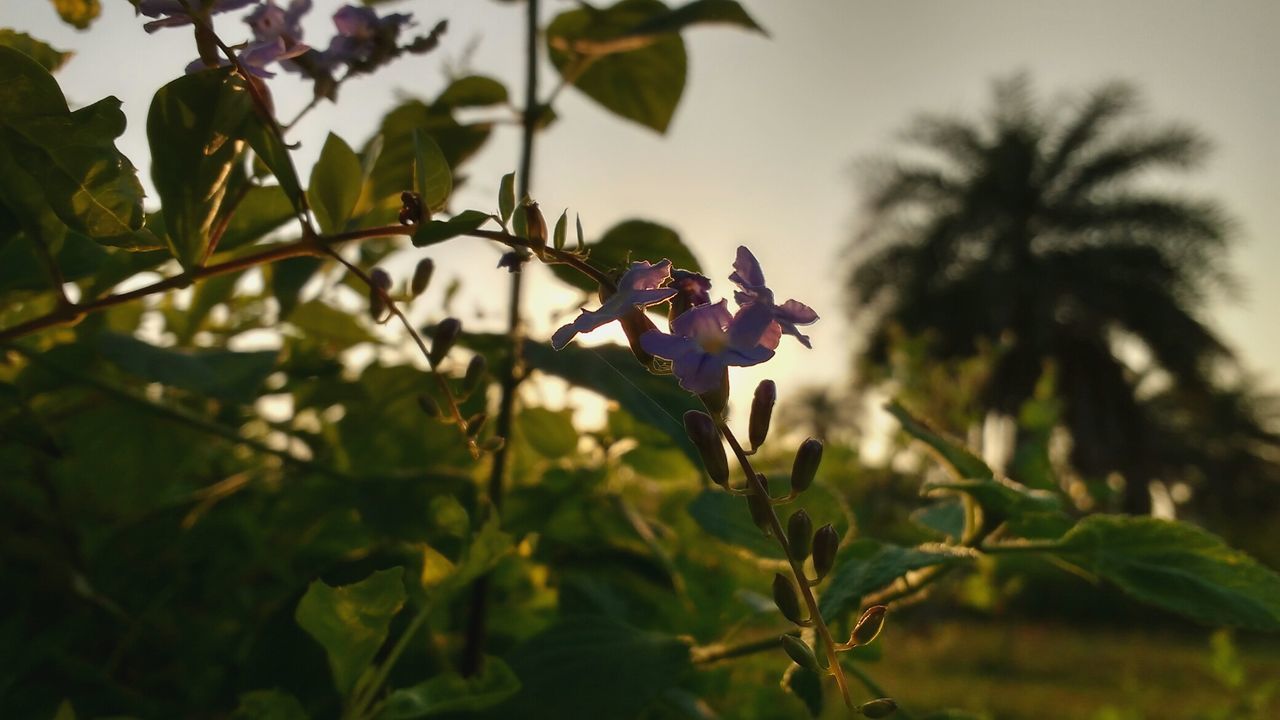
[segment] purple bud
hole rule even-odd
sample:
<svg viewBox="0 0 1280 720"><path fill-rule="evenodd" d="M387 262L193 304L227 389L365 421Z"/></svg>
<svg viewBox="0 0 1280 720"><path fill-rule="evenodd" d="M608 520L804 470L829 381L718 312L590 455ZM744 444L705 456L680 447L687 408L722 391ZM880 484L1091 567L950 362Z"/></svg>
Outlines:
<svg viewBox="0 0 1280 720"><path fill-rule="evenodd" d="M690 410L684 414L684 423L687 434L699 453L708 474L715 483L723 487L727 487L729 476L727 457L718 431L712 418L704 412Z"/></svg>
<svg viewBox="0 0 1280 720"><path fill-rule="evenodd" d="M423 258L417 265L413 274L410 287L412 295L416 297L425 291L428 287L434 271L434 261L430 258Z"/></svg>
<svg viewBox="0 0 1280 720"><path fill-rule="evenodd" d="M437 325L432 337L433 342L428 358L432 367L436 367L442 362L454 345L461 331L461 322L455 318L446 318Z"/></svg>
<svg viewBox="0 0 1280 720"><path fill-rule="evenodd" d="M857 711L865 717L876 719L890 717L897 709L897 704L892 698L880 698L863 704L857 707Z"/></svg>
<svg viewBox="0 0 1280 720"><path fill-rule="evenodd" d="M793 635L782 635L780 639L782 647L791 659L798 665L815 672L821 672L821 668L813 651L802 639Z"/></svg>
<svg viewBox="0 0 1280 720"><path fill-rule="evenodd" d="M786 619L796 624L801 625L807 622L801 610L801 605L793 583L788 577L780 573L776 573L772 584L773 598L778 608Z"/></svg>
<svg viewBox="0 0 1280 720"><path fill-rule="evenodd" d="M380 268L374 268L370 274L370 278L373 284L384 291L389 291L393 283L392 279L386 271Z"/></svg>
<svg viewBox="0 0 1280 720"><path fill-rule="evenodd" d="M777 397L777 391L775 382L767 379L760 382L755 391L749 418L749 439L753 451L764 444L770 427L771 417Z"/></svg>
<svg viewBox="0 0 1280 720"><path fill-rule="evenodd" d="M883 605L874 605L866 609L857 622L851 636L851 642L857 646L867 645L871 643L877 638L884 626L887 607Z"/></svg>
<svg viewBox="0 0 1280 720"><path fill-rule="evenodd" d="M465 429L466 434L473 437L479 433L488 419L487 413L483 412L479 412L472 416L466 420Z"/></svg>
<svg viewBox="0 0 1280 720"><path fill-rule="evenodd" d="M417 399L420 408L430 417L439 417L442 412L438 404L430 395L424 393L419 395Z"/></svg>
<svg viewBox="0 0 1280 720"><path fill-rule="evenodd" d="M474 391L479 385L487 369L487 362L484 356L477 354L471 358L465 372L462 384L463 391L468 394Z"/></svg>
<svg viewBox="0 0 1280 720"><path fill-rule="evenodd" d="M799 509L788 519L787 532L788 546L792 557L798 561L802 561L809 556L812 547L813 525L811 518L804 509Z"/></svg>
<svg viewBox="0 0 1280 720"><path fill-rule="evenodd" d="M792 493L802 493L811 486L821 463L823 448L822 442L813 438L808 438L802 443L797 452L794 460L791 481Z"/></svg>
<svg viewBox="0 0 1280 720"><path fill-rule="evenodd" d="M768 485L767 478L761 474L756 474L766 494L757 493L749 484L748 489L749 494L747 497L748 507L754 523L758 527L767 535L772 534L772 521L774 517L771 501L768 491Z"/></svg>
<svg viewBox="0 0 1280 720"><path fill-rule="evenodd" d="M816 576L819 581L828 574L834 565L839 544L840 537L832 525L827 524L818 529L813 538L812 545L813 562Z"/></svg>

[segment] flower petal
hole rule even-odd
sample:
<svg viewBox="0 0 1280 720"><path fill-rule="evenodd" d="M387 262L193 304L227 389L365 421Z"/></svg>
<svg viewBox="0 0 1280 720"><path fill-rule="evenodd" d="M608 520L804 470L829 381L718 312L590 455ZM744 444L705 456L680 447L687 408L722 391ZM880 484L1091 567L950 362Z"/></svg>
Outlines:
<svg viewBox="0 0 1280 720"><path fill-rule="evenodd" d="M663 302L668 300L677 294L677 289L669 287L667 288L661 288L637 290L631 292L627 299L629 304L636 306L642 306L646 307Z"/></svg>
<svg viewBox="0 0 1280 720"><path fill-rule="evenodd" d="M737 350L749 350L760 345L763 337L773 324L773 318L772 309L763 303L753 303L740 309L731 322L728 331L728 344L730 348Z"/></svg>
<svg viewBox="0 0 1280 720"><path fill-rule="evenodd" d="M755 256L744 246L739 246L733 267L735 271L728 277L731 281L740 285L747 289L764 288L765 282L762 270Z"/></svg>
<svg viewBox="0 0 1280 720"><path fill-rule="evenodd" d="M640 346L647 352L655 356L674 361L681 359L696 351L696 344L689 338L666 334L656 330L651 330L645 332L640 338Z"/></svg>
<svg viewBox="0 0 1280 720"><path fill-rule="evenodd" d="M697 352L689 354L673 363L673 372L677 377L682 388L691 392L700 394L714 390L720 386L727 366L721 357L705 353Z"/></svg>
<svg viewBox="0 0 1280 720"><path fill-rule="evenodd" d="M794 299L790 299L775 308L775 317L780 321L786 321L798 325L807 325L816 322L819 318L818 314L810 307Z"/></svg>
<svg viewBox="0 0 1280 720"><path fill-rule="evenodd" d="M619 290L627 289L644 290L658 288L671 277L671 262L666 258L655 264L651 264L647 261L639 261L632 263L619 282Z"/></svg>
<svg viewBox="0 0 1280 720"><path fill-rule="evenodd" d="M732 317L727 308L727 300L722 300L714 304L702 305L692 308L677 318L672 325L673 332L678 335L693 338L703 338L712 337L716 334L721 334L730 323Z"/></svg>

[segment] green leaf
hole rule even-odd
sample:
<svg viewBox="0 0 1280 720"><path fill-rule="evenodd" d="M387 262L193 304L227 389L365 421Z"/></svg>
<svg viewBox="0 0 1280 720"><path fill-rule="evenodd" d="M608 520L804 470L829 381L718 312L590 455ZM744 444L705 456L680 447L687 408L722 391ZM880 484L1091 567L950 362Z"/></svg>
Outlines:
<svg viewBox="0 0 1280 720"><path fill-rule="evenodd" d="M640 35L678 32L690 26L700 24L724 24L733 25L751 31L755 31L767 36L768 34L746 11L739 2L732 0L695 0L684 5L657 16L633 28L631 34Z"/></svg>
<svg viewBox="0 0 1280 720"><path fill-rule="evenodd" d="M956 499L948 499L913 511L910 516L911 521L920 527L954 541L958 541L962 538L965 524L965 511L963 503Z"/></svg>
<svg viewBox="0 0 1280 720"><path fill-rule="evenodd" d="M467 234L479 228L492 218L489 214L473 210L465 210L446 221L433 220L422 223L415 231L411 242L417 247L422 247L434 244Z"/></svg>
<svg viewBox="0 0 1280 720"><path fill-rule="evenodd" d="M322 233L334 233L344 229L359 198L363 182L363 172L359 158L346 142L334 133L330 133L327 138L311 174L308 195Z"/></svg>
<svg viewBox="0 0 1280 720"><path fill-rule="evenodd" d="M282 690L274 689L270 690L256 690L244 693L239 696L239 705L231 716L231 720L308 720L308 716L300 701L294 696Z"/></svg>
<svg viewBox="0 0 1280 720"><path fill-rule="evenodd" d="M606 232L600 240L587 246L591 263L597 267L610 271L624 270L629 263L640 260L655 262L665 258L671 260L674 267L698 272L702 268L691 251L682 241L678 233L665 226L644 220L632 219L621 222ZM595 283L575 270L562 265L552 265L552 270L562 281L589 292L596 291Z"/></svg>
<svg viewBox="0 0 1280 720"><path fill-rule="evenodd" d="M42 65L24 53L4 45L0 48L0 139L0 187L4 192L4 204L29 228L49 228L49 212L67 226L94 239L129 234L139 230L143 225L142 189L133 165L116 148L113 140L123 133L126 121L118 99L111 96L71 113L58 84Z"/></svg>
<svg viewBox="0 0 1280 720"><path fill-rule="evenodd" d="M579 435L573 424L571 411L554 411L539 407L522 408L516 420L522 437L534 450L544 457L551 459L561 458L573 453L577 450Z"/></svg>
<svg viewBox="0 0 1280 720"><path fill-rule="evenodd" d="M1225 625L1273 632L1280 630L1280 576L1244 553L1228 547L1220 538L1188 524L1145 517L1094 515L1087 517L1049 549L1054 554L1112 582L1137 599L1183 615L1209 626Z"/></svg>
<svg viewBox="0 0 1280 720"><path fill-rule="evenodd" d="M606 42L623 38L634 28L668 14L667 6L657 0L624 0L605 9L584 8L567 11L557 16L546 29L549 54L553 64L565 80L611 112L660 132L665 132L682 95L686 79L687 59L683 41L678 34L663 34L651 37L650 41L624 46L637 48L603 54Z"/></svg>
<svg viewBox="0 0 1280 720"><path fill-rule="evenodd" d="M152 178L161 200L168 242L173 255L189 270L202 260L210 239L210 233L225 198L228 177L243 145L237 138L251 111L250 99L243 85L233 81L227 70L216 69L183 76L162 87L155 95L149 112L147 131L152 154Z"/></svg>
<svg viewBox="0 0 1280 720"><path fill-rule="evenodd" d="M97 338L97 347L100 353L122 370L150 382L156 382L233 403L250 403L256 398L258 389L275 367L278 353L273 351L237 352L226 350L184 350L157 347L127 335L104 333Z"/></svg>
<svg viewBox="0 0 1280 720"><path fill-rule="evenodd" d="M279 318L288 320L294 311L300 298L301 291L306 284L325 263L322 259L314 257L294 257L270 265L270 276L272 293L280 306Z"/></svg>
<svg viewBox="0 0 1280 720"><path fill-rule="evenodd" d="M764 534L753 522L745 499L719 490L705 489L688 504L687 511L703 530L717 539L736 546L762 558L782 559L786 556L775 539ZM795 504L786 506L788 512L803 506L817 528L829 523L842 535L848 530L849 523L835 495L823 484L815 484L809 488ZM781 477L769 477L769 491L774 497L786 495L790 487L788 478ZM781 519L785 523L785 514Z"/></svg>
<svg viewBox="0 0 1280 720"><path fill-rule="evenodd" d="M557 250L562 250L566 244L567 222L567 208L557 221L554 229L553 238L553 247Z"/></svg>
<svg viewBox="0 0 1280 720"><path fill-rule="evenodd" d="M678 682L691 668L688 645L672 635L643 631L602 616L566 617L532 638L512 653L508 661L522 684L521 691L485 716L495 718L527 717L530 708L536 708L537 716L549 718L607 718L621 720L639 715L648 703L662 691Z"/></svg>
<svg viewBox="0 0 1280 720"><path fill-rule="evenodd" d="M450 109L465 107L483 107L507 103L509 98L507 88L495 78L473 75L454 80L437 99L435 105Z"/></svg>
<svg viewBox="0 0 1280 720"><path fill-rule="evenodd" d="M498 200L501 220L504 226L510 219L515 208L515 193L514 189L515 173L507 173L501 180Z"/></svg>
<svg viewBox="0 0 1280 720"><path fill-rule="evenodd" d="M45 43L25 33L6 28L0 28L0 46L10 47L29 56L51 73L56 71L68 60L73 56L74 52L57 50Z"/></svg>
<svg viewBox="0 0 1280 720"><path fill-rule="evenodd" d="M499 658L485 657L480 674L466 678L454 672L445 673L408 688L395 690L388 696L382 713L378 715L379 720L408 720L453 712L473 712L486 709L504 701L520 689L521 683L509 666Z"/></svg>
<svg viewBox="0 0 1280 720"><path fill-rule="evenodd" d="M821 595L819 605L822 616L829 621L834 621L844 614L858 609L865 596L884 588L906 573L928 567L956 562L970 556L961 550L941 545L908 548L868 539L857 539L840 551L829 583Z"/></svg>
<svg viewBox="0 0 1280 720"><path fill-rule="evenodd" d="M575 213L576 234L577 244L577 250L581 251L581 250L585 249L584 233L580 217L581 216Z"/></svg>
<svg viewBox="0 0 1280 720"><path fill-rule="evenodd" d="M257 242L269 233L279 228L294 218L294 208L290 200L280 186L276 185L250 187L237 206L219 242L218 251L224 252Z"/></svg>
<svg viewBox="0 0 1280 720"><path fill-rule="evenodd" d="M587 348L573 344L557 352L544 343L525 341L523 356L530 367L561 378L574 385L588 389L615 401L634 418L668 433L687 455L696 461L699 456L688 440L681 419L685 411L700 407L695 397L680 389L670 378L653 375L640 366L627 348L615 345L607 345Z"/></svg>
<svg viewBox="0 0 1280 720"><path fill-rule="evenodd" d="M329 342L342 349L346 349L360 343L370 342L374 343L378 342L377 338L368 331L353 314L332 307L318 300L313 300L297 306L288 316L288 322L304 332L307 338Z"/></svg>
<svg viewBox="0 0 1280 720"><path fill-rule="evenodd" d="M439 146L429 134L419 130L414 130L413 135L415 154L414 172L416 189L424 205L434 212L443 210L453 187L452 175L449 165Z"/></svg>
<svg viewBox="0 0 1280 720"><path fill-rule="evenodd" d="M303 199L305 195L297 171L278 127L273 118L264 118L255 107L251 111L241 131L242 135L253 149L258 158L269 168L279 184L299 212L304 210ZM243 81L236 74L233 81L237 84L243 85Z"/></svg>
<svg viewBox="0 0 1280 720"><path fill-rule="evenodd" d="M991 527L1001 522L1018 518L1024 514L1052 512L1059 510L1061 503L1057 495L1048 491L1031 489L1006 478L994 479L978 479L932 482L926 482L922 487L923 492L930 495L942 492L959 492L971 496L982 508L984 525Z"/></svg>
<svg viewBox="0 0 1280 720"><path fill-rule="evenodd" d="M88 28L92 21L100 15L101 11L100 0L51 0L58 14L63 21L81 30Z"/></svg>
<svg viewBox="0 0 1280 720"><path fill-rule="evenodd" d="M897 418L907 433L923 442L933 450L940 462L952 472L958 479L992 479L994 475L990 468L981 460L958 443L945 438L922 421L914 417L900 404L894 402L887 405L886 409Z"/></svg>
<svg viewBox="0 0 1280 720"><path fill-rule="evenodd" d="M391 621L404 604L403 567L374 572L359 583L333 588L318 580L311 583L297 607L295 621L325 649L337 690L345 697L350 693L385 641Z"/></svg>

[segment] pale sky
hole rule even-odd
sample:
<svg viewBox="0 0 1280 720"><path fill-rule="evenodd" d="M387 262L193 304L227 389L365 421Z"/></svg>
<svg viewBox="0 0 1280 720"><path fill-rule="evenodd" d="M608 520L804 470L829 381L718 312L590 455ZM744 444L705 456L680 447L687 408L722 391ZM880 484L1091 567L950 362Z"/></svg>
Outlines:
<svg viewBox="0 0 1280 720"><path fill-rule="evenodd" d="M1220 200L1238 223L1238 245L1232 259L1246 293L1242 301L1214 304L1210 318L1250 369L1262 373L1270 388L1280 391L1280 339L1273 312L1280 303L1280 182L1279 1L1126 0L891 2L745 0L744 4L772 38L718 26L686 32L689 72L684 98L665 137L615 117L569 89L557 104L558 122L537 141L533 193L552 222L566 205L582 215L589 239L626 217L645 218L673 226L694 250L722 294L736 245L746 244L756 253L775 292L809 303L825 318L811 329L814 352L788 342L770 364L734 376L742 400L759 377L774 377L782 393L813 382L843 382L856 343L842 310L843 248L857 223L854 161L894 149L894 135L919 111L974 114L986 107L991 79L1026 69L1042 96L1085 90L1111 78L1131 81L1141 89L1152 120L1189 122L1212 140L1216 148L1206 168L1176 186ZM474 42L469 68L500 79L520 98L523 5L473 0L407 0L379 7L416 14L424 31L443 17L451 23L439 52L410 58L344 87L338 106L326 105L307 119L296 136L304 176L330 129L359 148L400 96L434 97L445 84L444 62L457 64ZM189 30L168 30L147 36L126 0L104 0L104 15L87 34L58 23L48 0L1 0L0 22L78 54L57 76L74 106L114 93L123 100L130 125L119 146L143 168L147 155L144 128L150 96L195 57ZM499 329L507 282L494 249L463 239L412 254L399 268L428 252L438 263L437 277L465 278L455 309L471 327ZM466 170L471 179L455 198L455 208L492 209L499 178L517 164L518 131L504 126ZM537 269L528 317L535 332L547 333L576 300ZM333 31L329 16L343 3L316 0L304 38L323 48ZM309 87L282 73L271 85L285 118L308 99ZM218 30L232 42L248 36L236 16L220 16ZM573 4L543 0L547 19ZM420 314L437 314L438 297L428 295ZM555 71L544 64L544 88L554 85Z"/></svg>

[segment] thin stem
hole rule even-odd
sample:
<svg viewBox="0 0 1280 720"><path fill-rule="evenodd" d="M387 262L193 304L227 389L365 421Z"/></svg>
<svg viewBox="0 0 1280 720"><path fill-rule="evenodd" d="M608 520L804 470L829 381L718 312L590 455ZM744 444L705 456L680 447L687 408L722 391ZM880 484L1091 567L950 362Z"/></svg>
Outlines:
<svg viewBox="0 0 1280 720"><path fill-rule="evenodd" d="M64 287L65 283L62 273L44 240L43 237L37 237L33 239L39 256L46 269L53 289L57 296L57 303L59 307L67 307L73 304L67 295Z"/></svg>
<svg viewBox="0 0 1280 720"><path fill-rule="evenodd" d="M757 653L775 651L780 647L779 634L773 634L768 636L734 645L717 644L704 646L696 646L690 649L691 661L695 664L708 664L752 655Z"/></svg>
<svg viewBox="0 0 1280 720"><path fill-rule="evenodd" d="M850 662L846 669L874 696L878 698L889 697L885 690L868 675L854 664ZM911 720L911 714L899 707L896 713L899 720Z"/></svg>
<svg viewBox="0 0 1280 720"><path fill-rule="evenodd" d="M426 602L400 636L369 682L359 694L343 717L358 720L366 716L365 711L385 682L394 666L409 644L428 618L431 610L431 604Z"/></svg>
<svg viewBox="0 0 1280 720"><path fill-rule="evenodd" d="M335 249L325 246L325 252L335 259L363 282L372 291L378 293L390 313L398 319L414 341L431 368L431 374L435 379L438 388L445 398L453 421L459 428L473 457L479 458L479 449L474 439L468 434L465 420L446 380L431 361L430 351L421 336L398 306L396 302L385 289L378 285L361 269L341 256Z"/></svg>
<svg viewBox="0 0 1280 720"><path fill-rule="evenodd" d="M521 152L518 173L518 198L529 195L532 179L534 142L539 111L538 96L538 69L539 0L527 0L525 19L526 52L525 63L525 104L522 116ZM510 435L517 391L521 380L523 329L522 313L523 273L513 272L510 279L507 332L510 347L500 373L500 397L495 433L504 438ZM487 631L487 615L489 578L487 574L478 578L472 586L471 609L467 624L460 672L465 676L472 676L480 670ZM513 443L506 442L493 455L487 494L489 506L494 513L502 508L506 464Z"/></svg>
<svg viewBox="0 0 1280 720"><path fill-rule="evenodd" d="M830 668L845 703L850 709L854 706L836 649L836 644L822 616L803 568L803 564L794 557L787 541L785 532L776 512L770 503L768 517L771 533L782 548L793 573L794 578L808 609L813 626L820 640L824 645ZM751 466L750 460L730 428L723 421L718 414L707 407L708 411L715 420L719 431L729 444L745 474L751 490L767 498L768 494L758 475Z"/></svg>
<svg viewBox="0 0 1280 720"><path fill-rule="evenodd" d="M239 206L247 196L253 186L246 181L238 190L235 196L228 202L224 213L218 223L210 234L209 242L204 254L199 261L199 265L204 266L214 254L219 243L229 226Z"/></svg>

